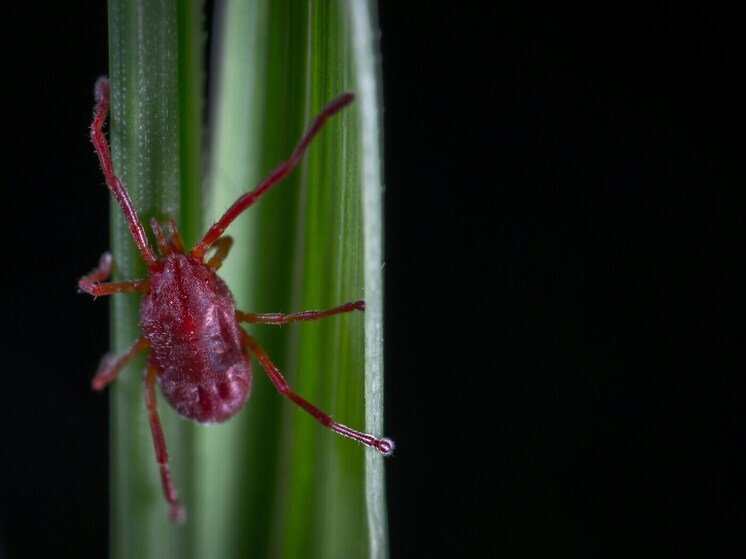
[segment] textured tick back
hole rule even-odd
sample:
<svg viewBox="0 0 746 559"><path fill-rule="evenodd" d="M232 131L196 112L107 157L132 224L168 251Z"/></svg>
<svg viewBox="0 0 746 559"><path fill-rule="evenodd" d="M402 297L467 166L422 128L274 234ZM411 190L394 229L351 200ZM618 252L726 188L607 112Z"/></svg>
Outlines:
<svg viewBox="0 0 746 559"><path fill-rule="evenodd" d="M141 303L141 328L151 348L151 358L159 371L159 381L164 397L178 412L186 417L202 423L222 422L236 413L248 399L251 386L251 368L242 337L242 331L236 322L234 301L226 285L210 268L188 256L177 254L165 257L163 270L151 275L151 288Z"/></svg>

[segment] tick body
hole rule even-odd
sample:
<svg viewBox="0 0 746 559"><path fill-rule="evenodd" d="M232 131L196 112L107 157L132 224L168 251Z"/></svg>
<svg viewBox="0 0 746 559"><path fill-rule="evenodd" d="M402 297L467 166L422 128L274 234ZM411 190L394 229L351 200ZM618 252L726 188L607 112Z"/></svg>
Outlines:
<svg viewBox="0 0 746 559"><path fill-rule="evenodd" d="M171 480L165 441L156 406L155 387L157 382L166 401L182 416L200 423L220 423L235 415L249 399L252 381L251 354L255 357L279 392L300 407L327 428L377 450L384 455L393 454L393 441L357 431L334 421L325 413L292 391L282 375L255 339L240 326L239 322L276 325L318 319L338 314L364 310L364 301L351 302L329 309L288 314L252 314L237 310L229 289L216 273L231 248L232 240L223 234L228 226L267 191L290 173L326 120L349 104L354 97L346 93L328 104L313 121L288 160L273 171L253 190L241 196L190 251L185 250L175 223L171 219L167 237L155 219L150 220L159 254L152 249L124 185L114 172L108 145L102 131L109 107L109 82L101 77L95 87L96 104L90 132L108 187L119 204L148 272L148 278L115 283L105 281L111 273L112 256L104 253L97 268L79 280L80 289L95 296L123 293L142 293L140 320L142 334L120 357L105 356L92 383L94 390L106 387L139 352L149 351L144 375L145 402L164 492L173 521L183 521L184 512ZM205 259L211 247L216 247L210 258Z"/></svg>
<svg viewBox="0 0 746 559"><path fill-rule="evenodd" d="M169 254L164 259L163 269L151 275L150 289L143 298L140 310L142 332L151 349L152 362L158 371L159 384L165 399L183 416L201 423L221 422L233 416L246 402L251 389L251 366L242 331L236 320L236 312L232 297L227 287L214 271L195 258L179 254Z"/></svg>

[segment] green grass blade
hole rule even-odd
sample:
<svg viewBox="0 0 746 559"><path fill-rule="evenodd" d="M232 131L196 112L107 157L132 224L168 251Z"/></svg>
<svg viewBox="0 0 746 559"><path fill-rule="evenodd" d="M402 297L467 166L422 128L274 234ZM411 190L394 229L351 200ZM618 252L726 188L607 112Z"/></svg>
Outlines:
<svg viewBox="0 0 746 559"><path fill-rule="evenodd" d="M365 297L369 313L350 315L285 328L251 327L254 334L286 376L296 391L346 424L381 434L382 352L380 98L371 6L366 3L288 3L227 1L217 37L220 42L215 90L210 165L210 220L215 220L236 197L255 185L268 171L287 158L314 113L335 96L348 89L357 93L357 102L330 121L295 173L241 217L228 231L238 242L221 272L233 291L238 307L253 312L288 311L327 307ZM219 475L222 484L217 492L200 491L201 552L214 557L250 556L307 557L382 557L386 555L386 528L382 460L376 453L330 433L278 394L260 369L255 371L255 389L251 400L239 417L199 438L200 477ZM209 542L217 529L223 536L217 549Z"/></svg>
<svg viewBox="0 0 746 559"><path fill-rule="evenodd" d="M368 311L285 328L250 328L297 391L349 426L382 434L382 349L380 100L373 9L364 1L321 4L225 1L214 43L220 47L214 65L208 216L200 219L202 47L204 43L198 2L110 1L112 113L111 137L115 168L127 186L142 220L175 216L189 245L235 200L289 155L311 118L331 98L348 89L358 94L356 103L331 120L295 172L229 228L237 243L221 271L242 309L254 312L285 311L329 307L365 297ZM255 366L254 394L244 411L228 423L208 429L182 420L162 401L159 408L171 457L171 471L187 510L187 526L177 527L168 521L143 403L142 359L124 372L112 388L112 557L385 557L387 548L382 458L374 452L330 433L277 393L262 371ZM118 208L114 206L112 230L117 279L143 277L145 273ZM113 351L121 352L139 334L137 296L113 297Z"/></svg>
<svg viewBox="0 0 746 559"><path fill-rule="evenodd" d="M115 169L128 189L144 226L153 215L162 221L173 215L188 243L197 236L200 184L201 97L199 93L202 81L201 49L190 48L195 43L202 44L200 4L196 2L110 0L109 5L111 103L110 136ZM144 405L142 379L143 359L137 359L111 387L111 556L123 558L135 557L142 558L191 557L190 533L168 521ZM184 501L191 501L193 481L190 464L194 426L181 420L162 400L159 407L172 462L175 483ZM118 206L112 202L112 249L115 260L115 279L120 280L144 277L145 272ZM121 353L140 333L138 322L139 297L120 295L112 297L112 352Z"/></svg>

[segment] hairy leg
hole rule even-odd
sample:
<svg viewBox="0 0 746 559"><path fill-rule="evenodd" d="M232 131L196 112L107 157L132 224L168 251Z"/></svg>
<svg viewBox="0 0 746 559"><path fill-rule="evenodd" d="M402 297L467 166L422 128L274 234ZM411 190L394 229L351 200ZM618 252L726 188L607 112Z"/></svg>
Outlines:
<svg viewBox="0 0 746 559"><path fill-rule="evenodd" d="M132 280L123 282L107 282L101 283L101 280L108 278L111 272L112 260L112 254L108 252L101 257L98 267L79 280L78 285L81 290L94 296L101 296L110 295L116 293L139 292L146 292L149 288L149 281L145 279Z"/></svg>
<svg viewBox="0 0 746 559"><path fill-rule="evenodd" d="M149 363L144 376L145 388L145 401L155 450L156 458L159 468L164 495L171 508L170 517L174 522L181 523L185 521L185 511L179 500L171 478L168 462L168 455L164 436L157 410L155 387L157 375L157 369L153 364Z"/></svg>
<svg viewBox="0 0 746 559"><path fill-rule="evenodd" d="M148 343L146 339L141 336L122 354L116 358L109 353L102 359L97 372L92 381L92 388L95 390L101 390L114 380L125 366L141 351L148 347Z"/></svg>
<svg viewBox="0 0 746 559"><path fill-rule="evenodd" d="M236 311L236 317L239 322L262 324L279 325L295 322L306 321L311 321L338 314L356 311L365 311L365 301L357 301L344 304L334 308L316 311L317 310L304 311L290 314L272 313L265 313L259 314Z"/></svg>
<svg viewBox="0 0 746 559"><path fill-rule="evenodd" d="M390 456L394 450L394 442L386 437L379 438L369 434L357 431L334 421L324 412L298 395L294 393L280 372L254 338L244 332L245 343L264 369L272 382L280 393L285 396L308 413L324 426L339 434L350 438L377 450L385 456Z"/></svg>

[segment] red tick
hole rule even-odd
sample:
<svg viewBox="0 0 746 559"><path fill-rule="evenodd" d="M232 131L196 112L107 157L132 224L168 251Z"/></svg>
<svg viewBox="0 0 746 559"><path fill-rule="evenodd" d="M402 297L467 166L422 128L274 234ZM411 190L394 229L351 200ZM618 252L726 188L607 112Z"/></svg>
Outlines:
<svg viewBox="0 0 746 559"><path fill-rule="evenodd" d="M230 291L216 273L229 251L233 239L222 234L228 226L267 191L291 172L327 119L352 102L353 94L346 93L333 100L316 116L287 161L278 166L253 190L241 196L190 251L186 251L174 221L169 221L168 240L154 217L150 223L155 236L160 257L151 248L124 184L115 174L108 144L102 130L109 108L109 81L100 77L95 86L96 103L90 133L107 185L119 204L148 272L148 278L119 282L103 282L109 277L112 266L112 254L104 253L97 268L79 280L79 288L94 296L136 292L144 294L140 307L141 336L119 357L105 355L92 382L95 391L105 388L139 352L149 349L144 377L146 406L164 493L173 521L183 521L185 517L170 476L166 446L156 406L155 385L157 380L164 398L180 415L199 423L218 423L229 419L241 409L251 393L252 371L249 353L253 354L281 395L287 397L327 428L377 450L385 456L393 454L394 441L357 431L334 421L325 413L295 393L257 341L239 326L239 322L276 325L318 319L337 314L365 310L364 301L350 302L331 309L284 314L254 314L237 311ZM205 260L207 252L215 244L215 249L210 258Z"/></svg>

